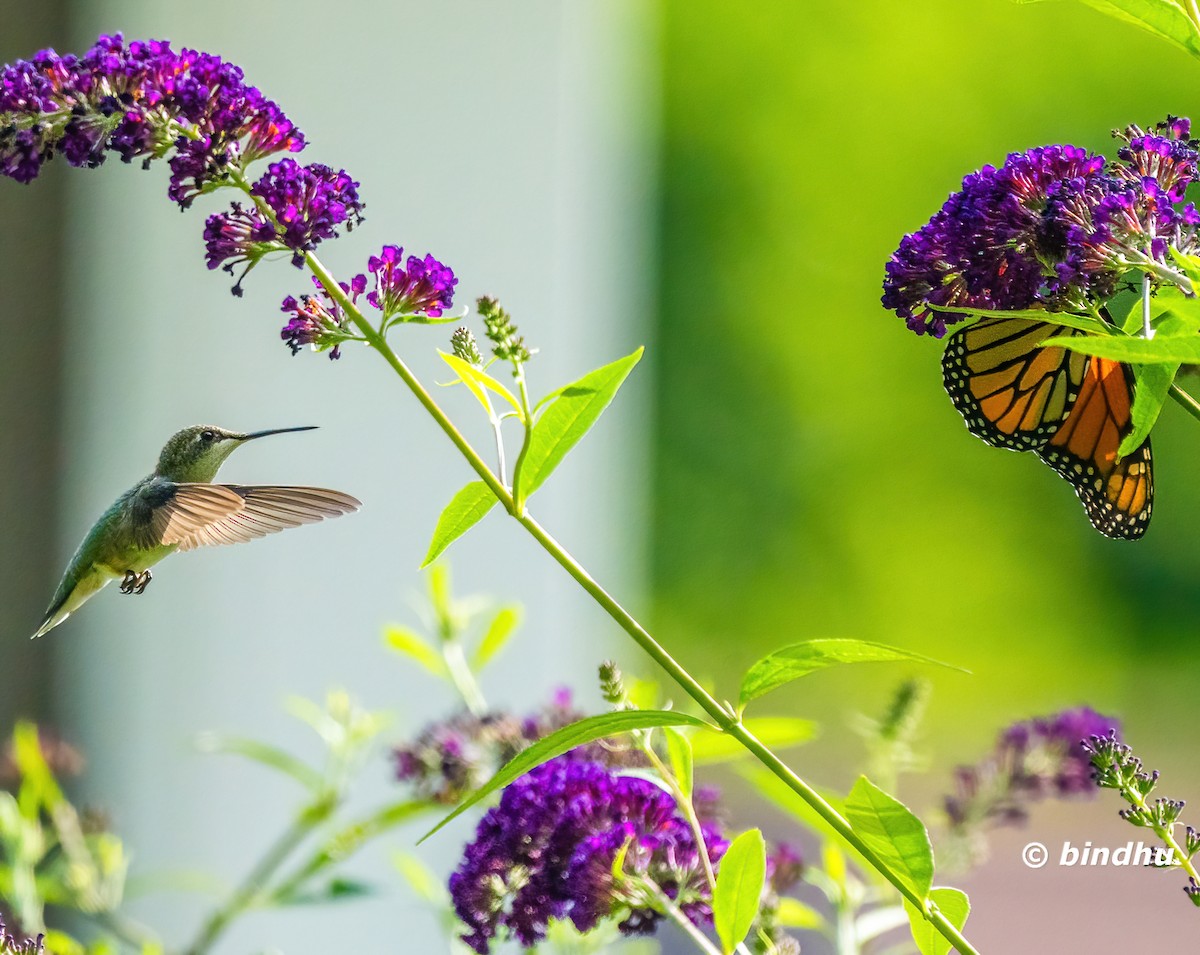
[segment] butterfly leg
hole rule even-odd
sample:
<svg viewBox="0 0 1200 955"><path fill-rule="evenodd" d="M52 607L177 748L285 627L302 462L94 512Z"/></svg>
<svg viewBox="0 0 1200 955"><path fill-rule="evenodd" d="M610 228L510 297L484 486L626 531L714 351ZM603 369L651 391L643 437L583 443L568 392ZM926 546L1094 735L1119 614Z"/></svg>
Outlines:
<svg viewBox="0 0 1200 955"><path fill-rule="evenodd" d="M142 594L145 590L153 578L151 571L148 569L136 577L135 582L135 586L132 592L136 594Z"/></svg>
<svg viewBox="0 0 1200 955"><path fill-rule="evenodd" d="M123 594L132 594L139 581L139 575L131 570L126 570L124 577L120 586L120 592Z"/></svg>

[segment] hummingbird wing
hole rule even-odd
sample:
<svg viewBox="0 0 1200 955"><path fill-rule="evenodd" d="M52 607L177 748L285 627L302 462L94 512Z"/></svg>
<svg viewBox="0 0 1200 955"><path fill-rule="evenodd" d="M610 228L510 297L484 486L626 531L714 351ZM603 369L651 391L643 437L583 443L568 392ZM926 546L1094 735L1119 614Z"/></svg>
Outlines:
<svg viewBox="0 0 1200 955"><path fill-rule="evenodd" d="M178 545L178 550L185 551L199 547L246 542L286 529L357 511L362 503L348 494L329 489L310 487L185 484L177 484L177 492L155 517L155 525L161 525L160 543Z"/></svg>

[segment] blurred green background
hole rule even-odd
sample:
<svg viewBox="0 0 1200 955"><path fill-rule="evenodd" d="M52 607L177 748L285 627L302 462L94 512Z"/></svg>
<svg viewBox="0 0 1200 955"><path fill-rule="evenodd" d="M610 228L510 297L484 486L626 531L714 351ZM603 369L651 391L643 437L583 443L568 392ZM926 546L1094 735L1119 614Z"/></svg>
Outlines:
<svg viewBox="0 0 1200 955"><path fill-rule="evenodd" d="M662 158L661 275L653 550L657 619L662 636L714 673L735 672L780 643L811 636L850 636L898 644L969 667L974 678L938 675L932 720L948 745L982 744L1006 720L1082 702L1125 715L1131 734L1163 749L1184 743L1168 730L1183 717L1195 676L1184 663L1193 645L1199 489L1191 478L1200 462L1197 424L1170 406L1154 435L1157 492L1153 527L1139 544L1108 541L1091 529L1071 488L1034 457L991 449L969 434L941 388L940 342L913 335L878 303L885 262L903 234L921 226L969 172L1028 146L1064 141L1111 153L1110 128L1190 112L1200 71L1184 54L1076 3L767 4L750 15L713 0L666 4L663 30L664 134ZM807 709L848 692L834 676L793 691ZM873 670L852 676L885 687L895 675Z"/></svg>

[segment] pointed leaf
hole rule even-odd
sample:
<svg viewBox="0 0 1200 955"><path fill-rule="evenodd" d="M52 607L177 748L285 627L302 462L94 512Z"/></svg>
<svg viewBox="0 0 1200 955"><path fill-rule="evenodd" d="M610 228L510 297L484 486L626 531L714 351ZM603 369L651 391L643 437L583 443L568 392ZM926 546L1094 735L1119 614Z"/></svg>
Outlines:
<svg viewBox="0 0 1200 955"><path fill-rule="evenodd" d="M810 720L788 717L761 717L742 720L745 728L770 749L781 749L806 743L817 735L817 724ZM710 765L729 761L749 755L747 750L736 739L718 730L698 730L690 738L695 764Z"/></svg>
<svg viewBox="0 0 1200 955"><path fill-rule="evenodd" d="M492 409L484 391L491 391L499 396L513 408L519 420L523 420L523 413L519 402L505 386L484 371L455 355L446 353L439 350L438 353L480 402L491 416Z"/></svg>
<svg viewBox="0 0 1200 955"><path fill-rule="evenodd" d="M925 898L931 886L934 868L932 847L926 827L907 807L862 776L853 787L845 802L845 814L856 833L918 897Z"/></svg>
<svg viewBox="0 0 1200 955"><path fill-rule="evenodd" d="M417 895L425 901L437 905L449 905L449 898L445 889L435 874L421 859L411 853L395 852L392 857L394 865Z"/></svg>
<svg viewBox="0 0 1200 955"><path fill-rule="evenodd" d="M626 734L635 730L666 726L708 726L704 720L680 712L656 710L624 710L587 717L563 727L519 753L496 773L490 780L470 795L418 841L423 842L466 810L538 766L581 745L611 736Z"/></svg>
<svg viewBox="0 0 1200 955"><path fill-rule="evenodd" d="M290 776L298 781L311 791L316 792L323 786L322 774L291 754L273 745L247 738L225 736L214 733L203 733L197 739L197 745L203 752L238 755Z"/></svg>
<svg viewBox="0 0 1200 955"><path fill-rule="evenodd" d="M928 306L934 311L968 315L973 320L989 318L1009 318L1041 323L1049 323L1099 334L1107 334L1109 330L1105 324L1089 316L1062 312L1048 312L1042 309L998 310L953 306L932 305ZM956 324L956 328L963 328L971 322L961 322Z"/></svg>
<svg viewBox="0 0 1200 955"><path fill-rule="evenodd" d="M743 679L740 695L740 706L744 707L749 702L778 687L817 670L838 664L873 662L906 661L943 666L966 673L960 668L907 650L859 640L834 638L810 640L788 646L765 657L752 666Z"/></svg>
<svg viewBox="0 0 1200 955"><path fill-rule="evenodd" d="M1044 346L1058 346L1080 353L1128 363L1143 364L1157 363L1161 364L1200 363L1200 336L1193 334L1171 336L1166 334L1159 334L1150 339L1121 336L1098 336L1052 337L1041 343Z"/></svg>
<svg viewBox="0 0 1200 955"><path fill-rule="evenodd" d="M866 948L868 943L882 935L910 923L909 915L904 905L896 904L877 907L862 913L854 921L854 930L857 938Z"/></svg>
<svg viewBox="0 0 1200 955"><path fill-rule="evenodd" d="M692 748L689 738L677 730L669 727L663 730L671 770L678 785L686 798L690 800L693 791L694 779L693 768L694 764Z"/></svg>
<svg viewBox="0 0 1200 955"><path fill-rule="evenodd" d="M591 372L564 389L556 399L548 405L535 424L514 478L514 490L519 485L521 499L526 499L538 489L575 445L594 424L612 400L628 374L640 359L644 349L640 348L632 354Z"/></svg>
<svg viewBox="0 0 1200 955"><path fill-rule="evenodd" d="M906 899L903 903L908 916L913 936L921 955L949 955L952 946L919 911ZM958 929L962 931L970 911L970 903L966 894L957 888L939 887L931 889L928 900Z"/></svg>
<svg viewBox="0 0 1200 955"><path fill-rule="evenodd" d="M825 921L821 914L795 898L785 896L780 899L776 917L778 924L786 928L823 930Z"/></svg>
<svg viewBox="0 0 1200 955"><path fill-rule="evenodd" d="M472 669L478 673L502 649L521 621L521 610L519 606L511 605L501 608L490 622L472 658Z"/></svg>
<svg viewBox="0 0 1200 955"><path fill-rule="evenodd" d="M713 894L713 922L725 954L732 953L748 934L758 913L765 877L765 842L759 829L750 829L733 840L720 862Z"/></svg>
<svg viewBox="0 0 1200 955"><path fill-rule="evenodd" d="M421 565L423 569L443 553L450 544L482 519L498 501L495 495L485 482L475 481L466 485L455 495L439 517L428 551Z"/></svg>
<svg viewBox="0 0 1200 955"><path fill-rule="evenodd" d="M443 677L446 673L445 664L441 656L417 633L405 627L393 625L386 628L384 632L384 640L387 646L413 659L435 675Z"/></svg>
<svg viewBox="0 0 1200 955"><path fill-rule="evenodd" d="M1133 429L1122 441L1118 449L1120 455L1130 454L1139 447L1150 433L1166 401L1180 366L1180 363L1166 364L1133 365L1135 388L1131 414ZM1171 302L1171 313L1156 324L1156 340L1159 334L1170 337L1195 336L1200 326L1200 310L1196 306L1196 301L1179 298Z"/></svg>
<svg viewBox="0 0 1200 955"><path fill-rule="evenodd" d="M1082 0L1086 4L1111 17L1139 27L1158 37L1176 45L1193 56L1200 55L1200 37L1196 27L1176 0ZM1018 0L1018 2L1034 2L1034 0Z"/></svg>

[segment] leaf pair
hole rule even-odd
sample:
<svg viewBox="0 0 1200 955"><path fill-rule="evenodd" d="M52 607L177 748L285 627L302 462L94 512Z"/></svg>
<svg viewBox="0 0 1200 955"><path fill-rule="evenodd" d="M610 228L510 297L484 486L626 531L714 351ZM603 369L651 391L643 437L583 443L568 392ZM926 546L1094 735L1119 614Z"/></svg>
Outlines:
<svg viewBox="0 0 1200 955"><path fill-rule="evenodd" d="M537 491L570 451L597 421L644 352L640 348L632 354L593 371L547 396L532 412L536 419L529 429L513 478L513 499L521 503ZM485 482L475 480L458 491L439 517L423 566L427 566L445 551L447 547L482 519L498 501L495 494ZM492 415L486 391L500 394L514 409L517 417L525 423L525 414L516 398L500 382L456 356L443 354L443 358Z"/></svg>

